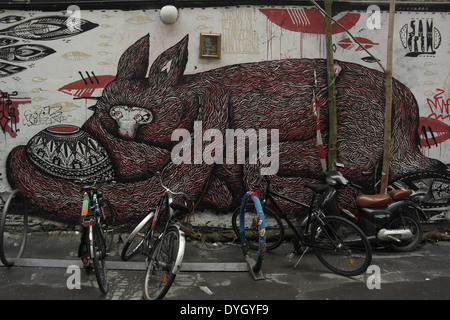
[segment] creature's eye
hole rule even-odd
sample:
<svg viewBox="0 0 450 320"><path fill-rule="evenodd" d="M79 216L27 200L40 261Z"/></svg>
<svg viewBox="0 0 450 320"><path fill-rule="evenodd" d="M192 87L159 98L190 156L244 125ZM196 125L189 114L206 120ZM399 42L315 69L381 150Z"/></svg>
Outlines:
<svg viewBox="0 0 450 320"><path fill-rule="evenodd" d="M123 116L122 112L120 111L113 111L115 112L111 112L111 116L115 119L117 120L122 118Z"/></svg>

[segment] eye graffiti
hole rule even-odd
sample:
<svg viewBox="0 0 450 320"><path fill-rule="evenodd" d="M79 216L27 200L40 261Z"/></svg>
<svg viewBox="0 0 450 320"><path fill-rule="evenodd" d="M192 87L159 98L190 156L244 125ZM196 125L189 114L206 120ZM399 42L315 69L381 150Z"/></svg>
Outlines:
<svg viewBox="0 0 450 320"><path fill-rule="evenodd" d="M53 15L24 20L26 17L16 16L8 16L0 19L1 23L18 23L0 30L0 36L7 36L0 38L0 46L3 46L15 43L21 39L29 41L48 41L67 38L75 36L93 29L100 25L74 16L61 16ZM17 63L29 62L38 60L56 52L54 49L40 44L28 43L25 44L6 47L0 49L0 59L10 62ZM0 62L0 78L10 76L28 69L24 66L19 66L5 62ZM13 40L9 37L18 38Z"/></svg>

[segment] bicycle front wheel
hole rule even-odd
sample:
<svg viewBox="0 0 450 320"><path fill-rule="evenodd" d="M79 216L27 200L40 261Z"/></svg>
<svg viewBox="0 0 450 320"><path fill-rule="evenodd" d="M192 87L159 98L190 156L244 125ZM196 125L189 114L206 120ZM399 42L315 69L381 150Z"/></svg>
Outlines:
<svg viewBox="0 0 450 320"><path fill-rule="evenodd" d="M121 259L125 261L129 260L132 257L141 250L145 237L151 226L153 221L154 212L151 212L141 221L129 235L123 248L121 254Z"/></svg>
<svg viewBox="0 0 450 320"><path fill-rule="evenodd" d="M323 218L318 219L311 230L311 241L316 255L321 262L329 269L337 274L345 276L354 276L364 273L371 262L372 258L372 250L369 241L363 232L353 223L341 217L333 216L328 216Z"/></svg>
<svg viewBox="0 0 450 320"><path fill-rule="evenodd" d="M273 250L280 246L284 239L284 227L281 220L271 209L264 205L263 210L264 211L266 242L266 250L269 251ZM253 203L247 203L245 214L245 235L249 249L258 250L259 246L258 214ZM233 229L239 240L240 238L240 206L234 212L232 218L232 223Z"/></svg>
<svg viewBox="0 0 450 320"><path fill-rule="evenodd" d="M15 263L11 259L21 258L26 245L28 225L28 219L27 202L23 193L19 190L14 190L7 199L0 214L0 259L3 264L8 267L10 267Z"/></svg>
<svg viewBox="0 0 450 320"><path fill-rule="evenodd" d="M165 296L172 284L176 276L177 268L181 265L181 261L184 254L184 245L185 247L184 237L178 228L174 227L169 229L160 240L159 238L153 247L147 262L147 268L144 286L144 298L150 300L160 300Z"/></svg>
<svg viewBox="0 0 450 320"><path fill-rule="evenodd" d="M105 262L106 252L106 245L100 229L97 225L89 225L89 234L90 254L94 264L94 269L97 281L100 291L105 295L107 291L107 278L106 274L107 272Z"/></svg>

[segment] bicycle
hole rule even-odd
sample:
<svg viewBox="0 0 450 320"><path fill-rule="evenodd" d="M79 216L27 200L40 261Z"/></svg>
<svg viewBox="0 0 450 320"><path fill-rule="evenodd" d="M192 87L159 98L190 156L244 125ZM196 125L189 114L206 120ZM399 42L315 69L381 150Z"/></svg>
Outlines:
<svg viewBox="0 0 450 320"><path fill-rule="evenodd" d="M304 184L314 192L310 206L270 189L270 180L265 176L257 178L256 185L260 184L263 179L267 181L267 185L265 193L266 198L262 203L265 219L266 250L271 251L280 246L285 239L285 232L283 223L281 219L285 220L288 226L294 232L294 250L302 255L293 268L297 266L309 248L313 249L317 257L323 265L337 274L345 276L354 276L365 272L372 259L372 251L369 241L363 232L352 222L336 215L325 215L324 210L329 210L330 205L337 205L336 199L327 195L328 185L320 185ZM276 198L280 198L295 205L308 209L308 213L301 221L299 228L297 228L287 214L282 210L277 202ZM257 249L257 226L255 219L247 219L251 222L245 225L245 230L248 246L253 249ZM232 218L232 226L236 235L240 240L240 228L239 217L241 213L239 207L234 212ZM248 215L252 214L257 218L253 204L248 203L246 209ZM317 195L321 195L322 207L313 207ZM269 201L274 209L268 206Z"/></svg>
<svg viewBox="0 0 450 320"><path fill-rule="evenodd" d="M80 188L83 193L83 201L81 215L82 234L79 249L79 255L87 272L92 268L89 260L93 260L93 267L100 290L103 294L107 293L108 286L107 277L107 271L105 259L111 249L114 235L114 224L115 220L111 204L108 200L103 197L103 192L97 188L98 180L88 181L83 180L78 182L88 182L93 184ZM107 179L101 182L109 182L113 180Z"/></svg>
<svg viewBox="0 0 450 320"><path fill-rule="evenodd" d="M185 248L185 232L189 232L177 219L177 213L186 214L190 211L189 207L182 203L173 200L173 196L182 195L189 202L189 198L185 193L172 191L162 183L163 173L154 173L159 177L160 183L164 191L155 209L150 210L149 214L142 220L129 236L121 254L122 259L128 259L137 253L141 249L143 255L146 256L146 273L144 281L143 297L147 300L158 300L164 298L170 288L181 266L183 260Z"/></svg>

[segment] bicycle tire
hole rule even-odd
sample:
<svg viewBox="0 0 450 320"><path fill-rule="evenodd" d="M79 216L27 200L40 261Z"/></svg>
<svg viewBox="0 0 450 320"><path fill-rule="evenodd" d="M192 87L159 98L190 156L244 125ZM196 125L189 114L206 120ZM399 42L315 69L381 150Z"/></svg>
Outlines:
<svg viewBox="0 0 450 320"><path fill-rule="evenodd" d="M20 245L19 250L15 258L20 258L22 255L26 245L28 225L28 212L27 203L26 199L24 195L20 190L17 189L12 191L5 203L2 212L0 223L0 260L5 266L10 267L14 265L14 262L9 260L6 256L5 249L5 242L6 216L13 214L10 212L15 211L22 212L23 216L23 225L22 240ZM19 207L16 207L17 203L19 203Z"/></svg>
<svg viewBox="0 0 450 320"><path fill-rule="evenodd" d="M184 236L178 228L174 227L170 227L161 239L156 241L147 261L147 268L145 277L143 297L147 300L159 300L164 298L171 286L176 276L177 270L177 260L184 255Z"/></svg>
<svg viewBox="0 0 450 320"><path fill-rule="evenodd" d="M279 247L284 240L285 232L283 224L281 220L272 209L263 205L266 230L266 250L271 251ZM246 225L249 221L249 225L246 228L246 238L248 247L254 250L259 250L259 244L258 239L259 235L257 221L257 215L254 203L247 203L246 210L246 216L253 217L250 219L246 219ZM232 226L235 233L239 240L241 239L240 234L240 225L239 221L240 217L240 206L233 212L232 219Z"/></svg>
<svg viewBox="0 0 450 320"><path fill-rule="evenodd" d="M106 295L108 287L107 276L107 271L105 263L106 251L106 246L104 242L104 239L101 233L102 232L98 225L89 225L89 238L90 254L93 261L94 266L94 270L99 288L102 293Z"/></svg>
<svg viewBox="0 0 450 320"><path fill-rule="evenodd" d="M150 212L135 228L130 234L127 239L121 253L121 258L123 261L127 261L139 252L142 248L143 243L146 235L148 231L152 224L153 220L154 212Z"/></svg>
<svg viewBox="0 0 450 320"><path fill-rule="evenodd" d="M360 228L350 221L344 218L336 216L327 216L317 220L311 230L311 242L315 253L319 260L329 269L337 274L345 276L355 276L364 273L371 262L372 258L372 250L369 242L367 238Z"/></svg>
<svg viewBox="0 0 450 320"><path fill-rule="evenodd" d="M101 208L103 215L100 219L104 238L106 246L106 251L109 252L111 251L113 244L114 235L115 229L115 218L112 205L108 199L103 199Z"/></svg>

